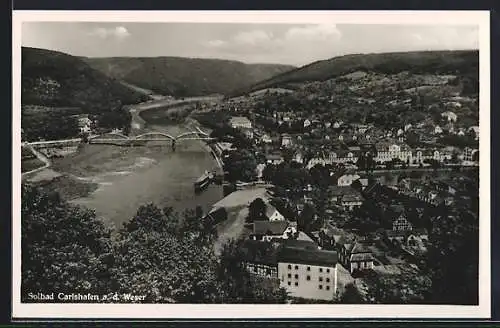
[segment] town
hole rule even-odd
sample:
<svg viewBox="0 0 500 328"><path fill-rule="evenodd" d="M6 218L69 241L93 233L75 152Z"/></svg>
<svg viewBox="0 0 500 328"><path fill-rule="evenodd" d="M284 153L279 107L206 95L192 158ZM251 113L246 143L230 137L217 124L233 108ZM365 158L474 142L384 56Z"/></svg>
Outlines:
<svg viewBox="0 0 500 328"><path fill-rule="evenodd" d="M473 44L465 50L424 50L354 54L349 41L342 56L333 50L309 59L304 53L283 65L274 57L271 64L246 63L230 60L163 56L139 57L84 57L31 46L22 46L21 161L22 273L21 302L37 302L31 295L65 294L100 295L98 302L211 304L420 304L477 305L479 301L479 203L480 139L488 138L479 129L479 52ZM319 35L330 38L354 28L367 35L377 26L312 26L284 26L285 37ZM249 39L242 29L236 41L221 41L222 33L210 24L192 25L193 31L203 26L217 42L201 42L199 47L221 47ZM112 295L135 295L118 299ZM271 31L276 27L261 25Z"/></svg>
<svg viewBox="0 0 500 328"><path fill-rule="evenodd" d="M356 288L364 302L372 301L366 291L365 280L374 275L389 277L407 274L404 279L416 279L425 265L430 231L447 215L459 215L464 208L477 221L478 194L479 126L461 122L456 112L467 106L477 106L477 99L454 95L428 107L437 112L433 120L426 117L392 125L388 121L367 123L356 118L339 119L334 111L320 111L327 104L333 104L335 98L316 98L314 103L301 103L307 110L291 110L302 99L278 92L268 91L260 97L243 97L223 103L216 109L203 114L200 121L213 129L210 135L219 138L218 149L224 160L227 193L267 186L266 193L254 199L248 198L248 216L241 237L244 261L250 273L275 281L295 298L339 302L348 289ZM390 106L411 106L412 99L392 100ZM369 104L373 99L356 99L356 103Z"/></svg>

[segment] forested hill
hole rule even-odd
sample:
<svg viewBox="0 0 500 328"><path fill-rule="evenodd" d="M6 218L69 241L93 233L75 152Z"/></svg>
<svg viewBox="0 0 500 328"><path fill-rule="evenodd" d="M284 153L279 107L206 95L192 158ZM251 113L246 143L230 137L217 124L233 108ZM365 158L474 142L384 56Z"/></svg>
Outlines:
<svg viewBox="0 0 500 328"><path fill-rule="evenodd" d="M178 97L197 96L216 94L225 94L241 88L245 88L279 74L292 70L293 66L273 64L246 64L241 62L227 60L172 57L112 57L108 58L81 58L94 68L109 76L152 91L160 94Z"/></svg>
<svg viewBox="0 0 500 328"><path fill-rule="evenodd" d="M23 138L30 141L59 139L75 137L79 134L80 130L74 114L91 114L92 118L96 120L98 128L108 129L121 128L126 133L130 125L130 114L124 109L124 105L137 103L147 100L148 96L133 91L116 80L92 68L80 58L59 52L50 50L22 47L22 54L21 81L22 125L24 133Z"/></svg>
<svg viewBox="0 0 500 328"><path fill-rule="evenodd" d="M22 105L37 105L51 107L57 107L68 106L81 108L82 112L92 112L97 113L110 110L124 104L138 103L145 98L142 94L133 92L117 81L94 69L79 58L60 52L42 49L22 47Z"/></svg>
<svg viewBox="0 0 500 328"><path fill-rule="evenodd" d="M313 81L323 81L337 77L357 71L371 72L385 74L395 74L405 71L417 74L456 74L469 76L478 80L479 50L461 50L459 51L429 51L364 54L355 54L336 57L326 60L318 61L296 69L292 70L255 84L248 88L240 88L232 95L238 95L262 89L276 87L293 88L293 84L300 84Z"/></svg>

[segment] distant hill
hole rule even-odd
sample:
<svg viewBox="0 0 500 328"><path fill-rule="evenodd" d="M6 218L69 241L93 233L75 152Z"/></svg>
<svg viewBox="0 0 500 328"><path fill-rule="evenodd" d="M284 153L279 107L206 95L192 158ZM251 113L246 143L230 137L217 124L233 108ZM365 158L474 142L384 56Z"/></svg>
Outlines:
<svg viewBox="0 0 500 328"><path fill-rule="evenodd" d="M22 47L21 85L22 91L21 97L22 109L21 125L24 133L23 137L27 140L33 141L42 139L49 140L76 137L80 132L76 118L72 115L79 114L90 114L97 122L97 127L109 130L115 128L122 128L126 134L130 125L131 115L124 109L124 105L142 102L150 98L140 92L134 91L117 80L113 79L94 69L77 57L51 50Z"/></svg>
<svg viewBox="0 0 500 328"><path fill-rule="evenodd" d="M241 88L245 88L261 81L294 69L293 66L273 64L247 64L236 61L213 59L207 59L172 57L143 57L139 58L129 57L111 57L109 58L81 58L91 66L109 76L160 94L178 97L199 96L214 94L225 94Z"/></svg>
<svg viewBox="0 0 500 328"><path fill-rule="evenodd" d="M479 62L479 52L475 50L463 50L459 51L427 51L369 54L352 54L315 62L307 65L281 74L255 84L248 88L240 88L231 95L239 95L262 89L279 87L286 88L296 88L297 84L315 81L323 81L357 71L373 72L385 74L396 74L403 71L408 71L412 73L447 74L457 74L477 77Z"/></svg>
<svg viewBox="0 0 500 328"><path fill-rule="evenodd" d="M115 109L121 105L135 103L145 100L145 96L138 92L134 92L119 82L94 69L77 57L55 51L34 48L22 47L22 105L37 105L51 107L57 107L68 106L81 108L83 112L98 113Z"/></svg>

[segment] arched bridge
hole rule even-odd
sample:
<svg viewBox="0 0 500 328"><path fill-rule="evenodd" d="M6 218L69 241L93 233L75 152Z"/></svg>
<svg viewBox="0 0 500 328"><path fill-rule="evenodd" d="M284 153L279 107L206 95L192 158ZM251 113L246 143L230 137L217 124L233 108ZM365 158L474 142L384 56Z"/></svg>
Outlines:
<svg viewBox="0 0 500 328"><path fill-rule="evenodd" d="M112 132L99 135L93 136L88 139L89 143L104 143L108 142L112 143L117 142L124 142L129 145L133 145L135 141L164 141L171 142L172 147L175 151L175 146L177 142L187 140L215 140L214 138L210 138L208 134L201 130L198 127L196 131L191 131L180 134L176 136L161 132L149 132L139 135L130 137L117 132Z"/></svg>

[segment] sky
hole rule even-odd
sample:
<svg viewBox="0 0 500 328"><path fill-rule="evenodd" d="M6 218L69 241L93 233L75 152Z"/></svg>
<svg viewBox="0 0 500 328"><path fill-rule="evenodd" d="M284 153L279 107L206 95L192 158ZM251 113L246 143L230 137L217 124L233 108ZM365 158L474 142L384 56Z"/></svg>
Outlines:
<svg viewBox="0 0 500 328"><path fill-rule="evenodd" d="M248 63L274 63L301 66L316 61L352 53L375 53L399 51L436 50L479 49L479 26L429 25L321 24L274 24L200 23L138 23L134 22L118 23L78 22L24 22L22 26L22 45L59 51L78 56L95 57L140 57L173 56L197 58L214 58L236 60Z"/></svg>

